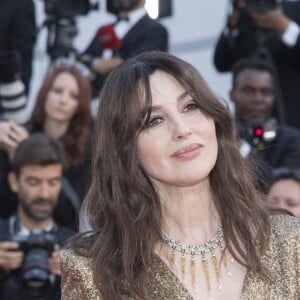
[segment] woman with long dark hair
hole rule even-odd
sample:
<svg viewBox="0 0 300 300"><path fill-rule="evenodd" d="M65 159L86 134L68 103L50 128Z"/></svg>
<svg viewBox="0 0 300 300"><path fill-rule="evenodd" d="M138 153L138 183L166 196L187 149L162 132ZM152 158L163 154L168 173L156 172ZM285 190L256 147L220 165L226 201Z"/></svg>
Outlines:
<svg viewBox="0 0 300 300"><path fill-rule="evenodd" d="M280 213L269 213L264 204L263 197L258 190L253 169L240 155L228 109L215 97L201 76L191 65L176 57L162 52L147 52L127 61L110 75L100 95L100 105L95 126L92 172L92 183L82 208L81 218L83 232L73 239L63 254L62 275L62 300L83 299L259 299L299 299L300 245L300 222L291 217Z"/></svg>
<svg viewBox="0 0 300 300"><path fill-rule="evenodd" d="M39 91L34 109L32 113L32 117L30 123L34 131L44 131L49 135L58 139L64 144L67 157L67 166L69 167L83 161L87 139L90 134L91 126L91 115L90 111L91 91L89 80L80 73L75 63L69 67L57 65L53 67L47 75Z"/></svg>

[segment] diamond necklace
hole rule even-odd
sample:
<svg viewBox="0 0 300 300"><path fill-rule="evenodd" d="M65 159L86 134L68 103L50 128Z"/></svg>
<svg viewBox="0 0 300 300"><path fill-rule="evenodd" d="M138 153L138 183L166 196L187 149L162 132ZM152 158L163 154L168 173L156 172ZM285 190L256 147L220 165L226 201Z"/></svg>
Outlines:
<svg viewBox="0 0 300 300"><path fill-rule="evenodd" d="M215 236L210 240L203 244L197 245L186 245L175 240L171 238L164 232L162 232L162 236L167 246L172 249L171 260L171 265L174 265L176 258L176 252L180 252L179 263L181 272L181 276L184 281L187 274L187 266L190 265L190 275L193 288L195 288L196 284L196 272L197 268L195 256L201 256L201 260L202 268L205 276L207 287L210 294L211 288L211 275L210 268L212 268L218 285L218 289L221 290L222 289L221 278L221 262L224 266L226 271L226 275L230 277L232 272L228 269L229 261L233 263L233 259L231 255L228 256L226 251L224 251L224 235L221 227L219 227ZM219 248L221 252L221 259L219 262L215 253ZM187 261L187 256L189 257L189 261Z"/></svg>

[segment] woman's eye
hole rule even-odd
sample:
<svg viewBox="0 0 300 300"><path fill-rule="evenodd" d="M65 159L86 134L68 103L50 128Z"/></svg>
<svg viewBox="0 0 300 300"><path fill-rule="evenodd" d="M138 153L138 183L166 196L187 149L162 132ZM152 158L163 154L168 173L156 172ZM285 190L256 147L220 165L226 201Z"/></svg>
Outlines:
<svg viewBox="0 0 300 300"><path fill-rule="evenodd" d="M69 95L72 96L70 97L76 100L80 99L79 98L79 95L77 94L73 94Z"/></svg>
<svg viewBox="0 0 300 300"><path fill-rule="evenodd" d="M287 201L286 203L288 207L296 207L300 205L296 202L298 201Z"/></svg>
<svg viewBox="0 0 300 300"><path fill-rule="evenodd" d="M52 91L56 94L61 94L62 93L62 89L58 88L53 88Z"/></svg>
<svg viewBox="0 0 300 300"><path fill-rule="evenodd" d="M199 105L195 102L194 101L187 103L184 107L184 111L187 111L199 109Z"/></svg>
<svg viewBox="0 0 300 300"><path fill-rule="evenodd" d="M154 127L154 126L158 125L163 122L163 118L159 117L151 117L147 123L146 124L146 128Z"/></svg>

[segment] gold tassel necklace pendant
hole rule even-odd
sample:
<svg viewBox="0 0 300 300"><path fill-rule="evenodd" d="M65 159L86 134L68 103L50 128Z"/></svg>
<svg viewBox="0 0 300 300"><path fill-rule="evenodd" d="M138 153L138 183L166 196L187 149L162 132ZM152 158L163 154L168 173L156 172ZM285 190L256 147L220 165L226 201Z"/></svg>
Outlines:
<svg viewBox="0 0 300 300"><path fill-rule="evenodd" d="M187 278L187 269L190 269L190 278L192 286L196 293L197 287L196 280L197 264L196 256L200 257L200 259L209 295L211 294L212 282L212 278L210 272L210 268L211 268L217 283L217 289L222 291L221 274L221 266L223 263L227 276L230 277L232 272L229 269L229 261L233 263L233 259L230 254L229 258L227 253L224 249L223 243L224 235L220 226L215 236L206 243L198 245L185 245L168 237L163 231L162 236L165 242L172 250L170 261L173 268L175 264L176 252L180 253L179 261L180 273L183 282L185 282ZM218 248L220 251L221 259L219 261L215 253ZM187 256L189 260L189 264L187 264Z"/></svg>
<svg viewBox="0 0 300 300"><path fill-rule="evenodd" d="M186 272L186 259L185 252L182 252L181 261L180 260L181 268L181 274L183 282L185 280Z"/></svg>
<svg viewBox="0 0 300 300"><path fill-rule="evenodd" d="M194 252L191 257L190 263L191 273L191 279L193 288L195 288L196 278L196 264Z"/></svg>
<svg viewBox="0 0 300 300"><path fill-rule="evenodd" d="M205 277L208 290L209 294L211 290L211 282L209 272L208 262L204 255L202 257L202 264Z"/></svg>

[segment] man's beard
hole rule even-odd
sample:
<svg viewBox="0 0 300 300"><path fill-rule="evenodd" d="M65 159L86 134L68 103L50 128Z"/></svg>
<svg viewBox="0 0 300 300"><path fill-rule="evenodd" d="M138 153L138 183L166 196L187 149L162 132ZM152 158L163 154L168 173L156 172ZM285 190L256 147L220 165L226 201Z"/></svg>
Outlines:
<svg viewBox="0 0 300 300"><path fill-rule="evenodd" d="M35 221L43 221L48 219L53 216L52 215L55 207L56 202L54 199L50 198L44 199L46 198L40 198L34 199L29 205L28 202L23 198L19 197L19 203L22 209L26 215L30 218ZM33 207L36 204L41 204L44 203L50 204L51 208L49 211L45 212L36 212Z"/></svg>

